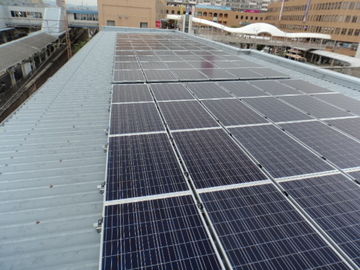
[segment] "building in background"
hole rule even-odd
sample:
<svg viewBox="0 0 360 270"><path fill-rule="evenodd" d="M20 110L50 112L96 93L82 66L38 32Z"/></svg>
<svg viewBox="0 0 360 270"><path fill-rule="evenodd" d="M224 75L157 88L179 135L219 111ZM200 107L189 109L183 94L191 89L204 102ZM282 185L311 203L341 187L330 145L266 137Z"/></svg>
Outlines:
<svg viewBox="0 0 360 270"><path fill-rule="evenodd" d="M149 0L145 1L141 0L98 0L99 22L100 28L105 25L110 26L134 27L147 28L156 28L156 22L166 18L166 0Z"/></svg>
<svg viewBox="0 0 360 270"><path fill-rule="evenodd" d="M274 25L284 31L293 32L311 32L328 34L332 36L332 41L333 51L349 55L355 55L355 51L358 46L360 38L360 0L352 1L308 0L291 0L293 1L275 2L270 4L265 21Z"/></svg>

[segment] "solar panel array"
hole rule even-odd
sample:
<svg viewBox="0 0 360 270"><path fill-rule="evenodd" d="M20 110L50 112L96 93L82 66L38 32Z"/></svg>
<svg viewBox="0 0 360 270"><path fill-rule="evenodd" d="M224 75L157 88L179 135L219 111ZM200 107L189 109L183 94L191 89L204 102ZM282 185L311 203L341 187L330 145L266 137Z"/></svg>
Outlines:
<svg viewBox="0 0 360 270"><path fill-rule="evenodd" d="M155 34L128 33L118 34L114 64L114 72L104 209L101 269L355 269L360 267L360 188L357 180L360 176L359 101L349 100L336 92L298 80L291 79L286 75L174 33Z"/></svg>

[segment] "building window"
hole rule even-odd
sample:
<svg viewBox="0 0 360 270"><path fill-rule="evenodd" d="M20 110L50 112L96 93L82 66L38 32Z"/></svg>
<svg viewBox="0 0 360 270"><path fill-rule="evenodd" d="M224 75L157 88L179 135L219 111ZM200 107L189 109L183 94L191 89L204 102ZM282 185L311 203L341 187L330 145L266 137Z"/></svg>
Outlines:
<svg viewBox="0 0 360 270"><path fill-rule="evenodd" d="M347 29L348 28L343 28L341 31L341 35L346 35Z"/></svg>
<svg viewBox="0 0 360 270"><path fill-rule="evenodd" d="M339 17L339 22L343 22L344 17L345 16L341 15Z"/></svg>
<svg viewBox="0 0 360 270"><path fill-rule="evenodd" d="M207 12L204 12L203 15L205 17L207 17Z"/></svg>
<svg viewBox="0 0 360 270"><path fill-rule="evenodd" d="M354 29L349 29L347 35L352 36L354 31Z"/></svg>
<svg viewBox="0 0 360 270"><path fill-rule="evenodd" d="M199 11L197 15L198 16L204 16L201 14L203 13Z"/></svg>
<svg viewBox="0 0 360 270"><path fill-rule="evenodd" d="M241 16L240 19L243 19L245 17Z"/></svg>
<svg viewBox="0 0 360 270"><path fill-rule="evenodd" d="M349 23L351 19L351 17L349 14L347 17L346 15L345 22L348 23Z"/></svg>
<svg viewBox="0 0 360 270"><path fill-rule="evenodd" d="M173 10L172 9L171 14L175 14L175 10Z"/></svg>
<svg viewBox="0 0 360 270"><path fill-rule="evenodd" d="M348 2L343 2L342 5L342 9L347 9L348 7Z"/></svg>
<svg viewBox="0 0 360 270"><path fill-rule="evenodd" d="M228 18L228 14L224 14L224 18Z"/></svg>
<svg viewBox="0 0 360 270"><path fill-rule="evenodd" d="M140 22L140 28L148 28L148 23L146 22Z"/></svg>
<svg viewBox="0 0 360 270"><path fill-rule="evenodd" d="M210 17L214 17L213 16L212 12L209 12L208 16Z"/></svg>
<svg viewBox="0 0 360 270"><path fill-rule="evenodd" d="M349 7L349 9L354 9L355 5L355 2L350 2Z"/></svg>
<svg viewBox="0 0 360 270"><path fill-rule="evenodd" d="M111 20L107 20L107 26L115 26L115 21Z"/></svg>
<svg viewBox="0 0 360 270"><path fill-rule="evenodd" d="M336 28L335 31L335 35L338 35L340 32L340 28Z"/></svg>
<svg viewBox="0 0 360 270"><path fill-rule="evenodd" d="M177 14L180 15L180 11L177 11Z"/></svg>
<svg viewBox="0 0 360 270"><path fill-rule="evenodd" d="M236 19L240 18L238 17L240 16L236 15Z"/></svg>
<svg viewBox="0 0 360 270"><path fill-rule="evenodd" d="M356 5L356 9L360 9L360 3L359 1Z"/></svg>
<svg viewBox="0 0 360 270"><path fill-rule="evenodd" d="M356 23L358 19L358 16L353 16L351 21L352 23Z"/></svg>
<svg viewBox="0 0 360 270"><path fill-rule="evenodd" d="M360 29L356 29L354 32L354 36L359 36L360 34Z"/></svg>

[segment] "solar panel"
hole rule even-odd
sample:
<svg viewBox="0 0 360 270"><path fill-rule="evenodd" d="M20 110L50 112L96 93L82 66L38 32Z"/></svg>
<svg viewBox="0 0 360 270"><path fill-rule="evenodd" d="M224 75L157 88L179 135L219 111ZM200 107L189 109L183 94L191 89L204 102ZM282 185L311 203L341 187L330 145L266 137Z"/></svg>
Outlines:
<svg viewBox="0 0 360 270"><path fill-rule="evenodd" d="M196 101L182 101L178 102L163 102L159 103L160 108L168 125L171 130L200 128L215 127L219 126L217 123L203 107Z"/></svg>
<svg viewBox="0 0 360 270"><path fill-rule="evenodd" d="M237 66L245 68L254 67L262 67L262 66L253 62L245 60L238 60L238 59L234 57L232 60L232 62L236 64Z"/></svg>
<svg viewBox="0 0 360 270"><path fill-rule="evenodd" d="M181 170L166 134L161 133L159 134L152 134L132 136L112 137L109 141L109 153L108 158L109 160L107 174L107 191L106 189L107 200L115 200L127 198L145 196L173 192L188 190L188 187L182 174Z"/></svg>
<svg viewBox="0 0 360 270"><path fill-rule="evenodd" d="M287 191L301 206L320 226L346 253L360 268L360 211L359 207L360 201L360 189L358 185L341 175L333 175L321 177L280 183Z"/></svg>
<svg viewBox="0 0 360 270"><path fill-rule="evenodd" d="M242 80L249 79L253 79L264 78L266 77L249 69L245 68L234 68L232 69L223 69L232 74L233 74L240 79L244 79Z"/></svg>
<svg viewBox="0 0 360 270"><path fill-rule="evenodd" d="M141 62L141 65L143 69L168 69L168 67L162 62Z"/></svg>
<svg viewBox="0 0 360 270"><path fill-rule="evenodd" d="M222 269L207 232L202 222L193 200L191 196L178 197L117 205L105 206L104 230L103 235L104 239L103 246L102 269L194 269Z"/></svg>
<svg viewBox="0 0 360 270"><path fill-rule="evenodd" d="M169 70L164 69L160 70L154 69L150 69L152 70L143 70L145 74L147 82L152 82L171 81L178 81L178 80L174 74Z"/></svg>
<svg viewBox="0 0 360 270"><path fill-rule="evenodd" d="M224 70L217 68L203 68L199 70L206 75L209 78L213 80L218 80L235 79L236 77L236 76L227 72Z"/></svg>
<svg viewBox="0 0 360 270"><path fill-rule="evenodd" d="M283 80L285 81L281 81L281 83L292 87L305 93L311 94L316 93L320 93L333 92L327 89L310 83L302 80Z"/></svg>
<svg viewBox="0 0 360 270"><path fill-rule="evenodd" d="M166 65L171 69L188 69L193 67L191 66L186 62L183 62L177 61L179 62L166 62Z"/></svg>
<svg viewBox="0 0 360 270"><path fill-rule="evenodd" d="M305 112L309 113L314 116L320 118L343 117L350 116L350 114L335 107L327 104L312 97L308 96L300 96L284 97L284 95L281 99L297 107Z"/></svg>
<svg viewBox="0 0 360 270"><path fill-rule="evenodd" d="M239 97L244 97L263 96L268 96L268 94L258 89L246 82L219 82L219 85L225 88L235 95Z"/></svg>
<svg viewBox="0 0 360 270"><path fill-rule="evenodd" d="M242 125L264 123L268 122L264 118L260 116L246 106L237 99L225 99L221 100L207 100L203 101L206 107L210 109L210 110L221 123L226 126L237 125Z"/></svg>
<svg viewBox="0 0 360 270"><path fill-rule="evenodd" d="M257 186L201 194L202 199L231 263L233 269L270 269L274 270L283 269L347 269L347 267L322 238L317 234L294 208L289 204L281 193L272 185L261 185Z"/></svg>
<svg viewBox="0 0 360 270"><path fill-rule="evenodd" d="M303 122L305 123L287 124L281 125L289 132L298 138L313 149L335 164L341 168L345 168L360 167L360 144L335 130L319 122Z"/></svg>
<svg viewBox="0 0 360 270"><path fill-rule="evenodd" d="M268 92L273 95L279 95L296 94L300 94L300 92L294 89L275 81L266 80L262 81L255 81L250 83L266 92Z"/></svg>
<svg viewBox="0 0 360 270"><path fill-rule="evenodd" d="M187 83L186 85L199 99L214 98L220 98L233 97L223 89L216 84L217 83L207 82L204 82L200 83Z"/></svg>
<svg viewBox="0 0 360 270"><path fill-rule="evenodd" d="M270 119L275 122L288 121L308 120L313 119L306 114L299 111L282 102L278 99L270 97L265 97L263 98L251 98L243 99L243 101L251 106Z"/></svg>
<svg viewBox="0 0 360 270"><path fill-rule="evenodd" d="M316 95L315 97L322 100L339 107L345 110L347 110L354 113L358 115L360 115L360 101L343 95L337 94L333 94L331 95Z"/></svg>
<svg viewBox="0 0 360 270"><path fill-rule="evenodd" d="M333 170L333 168L328 165L319 157L312 153L273 125L266 125L262 126L235 128L228 129L274 178L285 177Z"/></svg>
<svg viewBox="0 0 360 270"><path fill-rule="evenodd" d="M113 81L116 82L141 82L145 80L144 76L142 71L140 70L132 69L134 70L114 70L114 74Z"/></svg>
<svg viewBox="0 0 360 270"><path fill-rule="evenodd" d="M113 103L120 102L127 102L148 101L152 101L153 99L151 95L147 86L146 85L142 85L134 84L136 85L127 84L125 85L113 85L113 90L112 101Z"/></svg>
<svg viewBox="0 0 360 270"><path fill-rule="evenodd" d="M158 101L169 100L178 100L195 99L190 93L182 84L178 83L172 83L164 84L160 83L162 84L151 84L151 88L155 96Z"/></svg>
<svg viewBox="0 0 360 270"><path fill-rule="evenodd" d="M250 70L259 74L267 78L289 78L290 76L280 72L274 70L269 68L252 68L248 70Z"/></svg>
<svg viewBox="0 0 360 270"><path fill-rule="evenodd" d="M360 140L360 118L351 118L347 119L329 120L326 121L326 122L346 133Z"/></svg>
<svg viewBox="0 0 360 270"><path fill-rule="evenodd" d="M124 69L127 70L127 69L129 70L140 69L140 67L139 63L135 62L115 62L114 67L116 69L120 70Z"/></svg>
<svg viewBox="0 0 360 270"><path fill-rule="evenodd" d="M158 57L163 61L181 61L179 62L184 61L181 58L175 55L159 55Z"/></svg>
<svg viewBox="0 0 360 270"><path fill-rule="evenodd" d="M138 57L139 61L146 62L154 62L161 61L160 58L156 57L158 56L152 55L138 55Z"/></svg>
<svg viewBox="0 0 360 270"><path fill-rule="evenodd" d="M208 61L202 60L204 61L188 61L187 63L191 65L193 67L197 69L206 68L214 68L215 66L214 64Z"/></svg>
<svg viewBox="0 0 360 270"><path fill-rule="evenodd" d="M263 180L267 179L254 163L247 157L230 137L221 129L206 130L172 133L189 172L195 184L196 188L204 188L242 183Z"/></svg>
<svg viewBox="0 0 360 270"><path fill-rule="evenodd" d="M111 134L116 134L133 133L144 132L163 131L164 127L158 112L153 102L149 103L142 103L120 104L113 104L111 114L111 124L110 128Z"/></svg>
<svg viewBox="0 0 360 270"><path fill-rule="evenodd" d="M213 63L218 67L223 68L238 68L239 66L232 62L228 61L217 61Z"/></svg>
<svg viewBox="0 0 360 270"><path fill-rule="evenodd" d="M137 57L136 59L135 55L122 55L118 56L115 56L115 61L120 62L137 62Z"/></svg>
<svg viewBox="0 0 360 270"><path fill-rule="evenodd" d="M207 80L208 78L204 75L195 69L174 69L173 71L179 79L181 81L190 81L203 80Z"/></svg>

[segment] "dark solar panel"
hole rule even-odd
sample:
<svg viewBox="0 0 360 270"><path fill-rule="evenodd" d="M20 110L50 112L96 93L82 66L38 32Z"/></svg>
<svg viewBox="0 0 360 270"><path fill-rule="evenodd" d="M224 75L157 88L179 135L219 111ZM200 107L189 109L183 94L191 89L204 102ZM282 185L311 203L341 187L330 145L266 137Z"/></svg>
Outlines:
<svg viewBox="0 0 360 270"><path fill-rule="evenodd" d="M245 68L235 68L231 69L223 69L232 74L233 74L240 79L251 79L266 78L266 77L249 69Z"/></svg>
<svg viewBox="0 0 360 270"><path fill-rule="evenodd" d="M137 58L133 55L121 55L119 56L115 56L115 61L120 62L137 62Z"/></svg>
<svg viewBox="0 0 360 270"><path fill-rule="evenodd" d="M213 63L218 67L223 68L238 68L238 64L237 66L235 63L228 61L217 61Z"/></svg>
<svg viewBox="0 0 360 270"><path fill-rule="evenodd" d="M216 127L220 126L217 123L203 107L196 101L182 101L178 102L163 102L159 103L160 108L170 129L174 130L179 129L190 129L197 128Z"/></svg>
<svg viewBox="0 0 360 270"><path fill-rule="evenodd" d="M268 269L274 270L285 269L289 270L310 269L347 269L347 267L328 245L310 226L275 187L271 185L256 186L201 194L202 199L231 263L233 269L257 269L261 270Z"/></svg>
<svg viewBox="0 0 360 270"><path fill-rule="evenodd" d="M303 122L305 123L287 124L283 124L282 127L329 160L341 168L360 167L360 144L335 130L319 122Z"/></svg>
<svg viewBox="0 0 360 270"><path fill-rule="evenodd" d="M271 97L265 97L263 98L251 98L243 99L243 101L251 106L270 119L275 122L288 121L308 120L313 119L306 114L299 111L295 109L275 98Z"/></svg>
<svg viewBox="0 0 360 270"><path fill-rule="evenodd" d="M112 102L114 103L119 102L126 102L147 101L152 101L153 99L151 95L147 86L145 85L140 85L136 84L134 85L128 84L124 84L126 85L114 85L113 88Z"/></svg>
<svg viewBox="0 0 360 270"><path fill-rule="evenodd" d="M287 191L300 205L320 226L346 253L360 268L360 210L359 206L360 202L360 189L358 185L341 175L333 175L316 178L306 179L280 183Z"/></svg>
<svg viewBox="0 0 360 270"><path fill-rule="evenodd" d="M360 171L356 171L356 172L349 173L349 174L360 182Z"/></svg>
<svg viewBox="0 0 360 270"><path fill-rule="evenodd" d="M325 121L328 123L342 131L360 140L360 118L349 118L349 119L329 120Z"/></svg>
<svg viewBox="0 0 360 270"><path fill-rule="evenodd" d="M300 94L300 92L294 89L275 81L265 80L263 81L257 81L251 82L251 84L273 95L279 95L296 94Z"/></svg>
<svg viewBox="0 0 360 270"><path fill-rule="evenodd" d="M141 65L143 69L168 69L168 67L162 62L141 62Z"/></svg>
<svg viewBox="0 0 360 270"><path fill-rule="evenodd" d="M248 70L250 70L254 72L258 73L263 76L267 78L289 78L290 76L280 72L274 70L269 68L252 68Z"/></svg>
<svg viewBox="0 0 360 270"><path fill-rule="evenodd" d="M181 81L186 81L203 80L207 80L208 78L204 75L195 69L174 69L173 71L179 79Z"/></svg>
<svg viewBox="0 0 360 270"><path fill-rule="evenodd" d="M183 62L177 61L179 62L166 62L166 65L171 69L188 69L193 67L191 66L186 62Z"/></svg>
<svg viewBox="0 0 360 270"><path fill-rule="evenodd" d="M224 70L217 68L203 68L199 70L209 78L213 80L218 80L235 79L236 77L236 76L227 72Z"/></svg>
<svg viewBox="0 0 360 270"><path fill-rule="evenodd" d="M155 54L159 56L168 55L176 56L174 55L176 54L172 51L168 50L159 50L155 51Z"/></svg>
<svg viewBox="0 0 360 270"><path fill-rule="evenodd" d="M120 69L124 69L133 70L140 69L140 67L139 63L135 62L115 62L114 68L117 69L122 70Z"/></svg>
<svg viewBox="0 0 360 270"><path fill-rule="evenodd" d="M206 100L202 103L214 114L217 119L219 119L222 124L226 126L237 125L242 125L262 123L268 122L262 117L257 114L242 103L236 99L225 99L221 100Z"/></svg>
<svg viewBox="0 0 360 270"><path fill-rule="evenodd" d="M216 84L217 83L208 82L205 82L201 83L187 83L186 85L199 99L214 98L220 98L233 97L223 89Z"/></svg>
<svg viewBox="0 0 360 270"><path fill-rule="evenodd" d="M107 191L106 189L107 200L113 200L152 195L188 190L188 187L183 176L173 150L166 134L161 133L159 134L152 134L131 136L113 137L109 140L109 147L107 178Z"/></svg>
<svg viewBox="0 0 360 270"><path fill-rule="evenodd" d="M156 57L158 56L152 55L138 55L138 57L139 61L146 62L154 62L161 61L160 58Z"/></svg>
<svg viewBox="0 0 360 270"><path fill-rule="evenodd" d="M287 85L304 92L307 93L318 93L333 92L327 89L313 84L302 80L285 80L280 82L286 85Z"/></svg>
<svg viewBox="0 0 360 270"><path fill-rule="evenodd" d="M261 126L235 128L228 129L245 147L273 177L278 178L319 172L333 170L333 168L328 165L319 157L312 153L294 140L272 125L267 125Z"/></svg>
<svg viewBox="0 0 360 270"><path fill-rule="evenodd" d="M281 97L281 99L297 107L305 112L309 113L314 116L320 118L343 117L350 116L350 114L335 107L327 104L312 97L308 96L295 96L289 97L291 96L287 97Z"/></svg>
<svg viewBox="0 0 360 270"><path fill-rule="evenodd" d="M105 207L105 216L104 220L102 270L113 269L160 269L164 270L173 269L222 269L208 235L201 220L199 213L191 196L178 197L125 204L108 206Z"/></svg>
<svg viewBox="0 0 360 270"><path fill-rule="evenodd" d="M187 63L191 65L193 67L197 69L208 68L212 68L217 67L212 63L204 60L202 61L188 61Z"/></svg>
<svg viewBox="0 0 360 270"><path fill-rule="evenodd" d="M354 113L358 115L360 115L360 101L343 95L337 94L332 94L330 95L316 95L315 97L322 100L339 107Z"/></svg>
<svg viewBox="0 0 360 270"><path fill-rule="evenodd" d="M215 129L213 130L206 130L186 132L180 132L172 133L185 163L195 184L196 188L203 188L226 185L262 180L265 180L266 178L254 163L247 157L230 137L222 130Z"/></svg>
<svg viewBox="0 0 360 270"><path fill-rule="evenodd" d="M184 61L181 58L175 55L158 55L159 58L164 61L181 61L179 62Z"/></svg>
<svg viewBox="0 0 360 270"><path fill-rule="evenodd" d="M111 114L111 125L110 129L112 134L136 133L141 132L163 131L164 127L158 112L153 102L149 103L143 103L121 104L113 104Z"/></svg>
<svg viewBox="0 0 360 270"><path fill-rule="evenodd" d="M150 70L143 70L143 73L144 71L146 77L146 81L151 82L173 81L178 81L178 80L173 73L169 70L162 70L152 69Z"/></svg>
<svg viewBox="0 0 360 270"><path fill-rule="evenodd" d="M235 95L239 97L243 97L262 96L268 96L268 94L252 86L248 83L244 82L219 82L219 85L223 86L225 88Z"/></svg>
<svg viewBox="0 0 360 270"><path fill-rule="evenodd" d="M151 84L151 89L152 89L155 96L158 101L169 100L180 100L191 99L195 99L190 93L182 84L178 83L174 84L175 83L169 83L167 84Z"/></svg>
<svg viewBox="0 0 360 270"><path fill-rule="evenodd" d="M114 70L114 77L113 81L116 82L134 82L145 81L145 79L142 71L140 70Z"/></svg>

